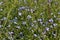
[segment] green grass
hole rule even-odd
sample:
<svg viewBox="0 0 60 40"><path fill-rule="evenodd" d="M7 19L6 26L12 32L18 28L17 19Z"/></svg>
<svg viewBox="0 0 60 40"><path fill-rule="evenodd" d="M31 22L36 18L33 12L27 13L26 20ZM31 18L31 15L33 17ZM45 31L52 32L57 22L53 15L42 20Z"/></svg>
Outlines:
<svg viewBox="0 0 60 40"><path fill-rule="evenodd" d="M47 0L0 0L0 40L60 40L60 0L53 0L50 2Z"/></svg>

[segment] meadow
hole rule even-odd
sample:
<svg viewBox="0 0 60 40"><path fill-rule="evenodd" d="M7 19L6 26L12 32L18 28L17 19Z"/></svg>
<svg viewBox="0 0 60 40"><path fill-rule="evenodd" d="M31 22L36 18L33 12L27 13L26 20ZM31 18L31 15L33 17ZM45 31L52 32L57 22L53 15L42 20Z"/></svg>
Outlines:
<svg viewBox="0 0 60 40"><path fill-rule="evenodd" d="M0 0L0 40L60 40L60 0Z"/></svg>

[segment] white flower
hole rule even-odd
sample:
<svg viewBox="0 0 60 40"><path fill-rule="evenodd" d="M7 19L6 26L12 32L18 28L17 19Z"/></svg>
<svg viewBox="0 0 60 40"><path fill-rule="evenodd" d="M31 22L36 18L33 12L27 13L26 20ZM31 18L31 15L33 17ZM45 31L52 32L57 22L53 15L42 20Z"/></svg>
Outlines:
<svg viewBox="0 0 60 40"><path fill-rule="evenodd" d="M18 9L19 10L24 10L26 8L23 6Z"/></svg>
<svg viewBox="0 0 60 40"><path fill-rule="evenodd" d="M0 6L2 3L4 2L0 2Z"/></svg>
<svg viewBox="0 0 60 40"><path fill-rule="evenodd" d="M49 3L53 1L52 0L48 0Z"/></svg>
<svg viewBox="0 0 60 40"><path fill-rule="evenodd" d="M23 34L21 31L20 34Z"/></svg>
<svg viewBox="0 0 60 40"><path fill-rule="evenodd" d="M17 22L14 22L14 24L17 24Z"/></svg>
<svg viewBox="0 0 60 40"><path fill-rule="evenodd" d="M50 24L50 28L53 28L52 24L51 26Z"/></svg>
<svg viewBox="0 0 60 40"><path fill-rule="evenodd" d="M33 28L34 24L33 23L30 24Z"/></svg>
<svg viewBox="0 0 60 40"><path fill-rule="evenodd" d="M36 23L38 21L35 20L32 22Z"/></svg>
<svg viewBox="0 0 60 40"><path fill-rule="evenodd" d="M42 34L46 34L46 30L45 29L42 33Z"/></svg>
<svg viewBox="0 0 60 40"><path fill-rule="evenodd" d="M60 21L60 18L56 18L56 19Z"/></svg>
<svg viewBox="0 0 60 40"><path fill-rule="evenodd" d="M1 11L3 11L2 7L0 10Z"/></svg>
<svg viewBox="0 0 60 40"><path fill-rule="evenodd" d="M37 0L34 0L35 3L37 3Z"/></svg>
<svg viewBox="0 0 60 40"><path fill-rule="evenodd" d="M60 14L60 12L57 13Z"/></svg>
<svg viewBox="0 0 60 40"><path fill-rule="evenodd" d="M5 17L2 19L6 20L8 18Z"/></svg>
<svg viewBox="0 0 60 40"><path fill-rule="evenodd" d="M52 22L53 24L53 19L52 18L48 20L50 21L48 22Z"/></svg>
<svg viewBox="0 0 60 40"><path fill-rule="evenodd" d="M16 26L16 28L20 29L20 26Z"/></svg>
<svg viewBox="0 0 60 40"><path fill-rule="evenodd" d="M55 38L56 36L56 34L52 34L54 35Z"/></svg>
<svg viewBox="0 0 60 40"><path fill-rule="evenodd" d="M42 12L41 11L40 16L43 16L44 14L44 12Z"/></svg>
<svg viewBox="0 0 60 40"><path fill-rule="evenodd" d="M28 9L24 9L27 11L30 11L29 7Z"/></svg>
<svg viewBox="0 0 60 40"><path fill-rule="evenodd" d="M56 36L56 31L53 31L52 34L55 38L57 35Z"/></svg>
<svg viewBox="0 0 60 40"><path fill-rule="evenodd" d="M4 17L0 20L6 20L8 18Z"/></svg>
<svg viewBox="0 0 60 40"><path fill-rule="evenodd" d="M0 25L0 28L2 28L2 25Z"/></svg>
<svg viewBox="0 0 60 40"><path fill-rule="evenodd" d="M27 4L26 0L24 0L24 3Z"/></svg>
<svg viewBox="0 0 60 40"><path fill-rule="evenodd" d="M57 26L56 22L55 24L54 22L53 26Z"/></svg>
<svg viewBox="0 0 60 40"><path fill-rule="evenodd" d="M17 17L14 18L17 19Z"/></svg>
<svg viewBox="0 0 60 40"><path fill-rule="evenodd" d="M53 15L53 13L50 14Z"/></svg>
<svg viewBox="0 0 60 40"><path fill-rule="evenodd" d="M9 27L10 27L10 25L6 26Z"/></svg>
<svg viewBox="0 0 60 40"><path fill-rule="evenodd" d="M56 18L56 15L54 15L54 18Z"/></svg>
<svg viewBox="0 0 60 40"><path fill-rule="evenodd" d="M46 27L46 31L49 31L49 29L50 28Z"/></svg>
<svg viewBox="0 0 60 40"><path fill-rule="evenodd" d="M44 23L43 26L46 26Z"/></svg>
<svg viewBox="0 0 60 40"><path fill-rule="evenodd" d="M44 22L40 22L41 26L43 23Z"/></svg>
<svg viewBox="0 0 60 40"><path fill-rule="evenodd" d="M29 15L28 14L27 19L33 18Z"/></svg>
<svg viewBox="0 0 60 40"><path fill-rule="evenodd" d="M38 35L34 34L35 37L38 37L36 36Z"/></svg>
<svg viewBox="0 0 60 40"><path fill-rule="evenodd" d="M43 20L41 18L37 20L41 22Z"/></svg>
<svg viewBox="0 0 60 40"><path fill-rule="evenodd" d="M12 21L14 24L17 24L17 19L14 18Z"/></svg>
<svg viewBox="0 0 60 40"><path fill-rule="evenodd" d="M30 30L32 31L33 34L34 32L34 30Z"/></svg>
<svg viewBox="0 0 60 40"><path fill-rule="evenodd" d="M20 31L20 37L23 37L24 36L22 31L21 33Z"/></svg>
<svg viewBox="0 0 60 40"><path fill-rule="evenodd" d="M13 32L7 32L11 35L15 33Z"/></svg>
<svg viewBox="0 0 60 40"><path fill-rule="evenodd" d="M33 9L29 10L31 11L32 14L34 10Z"/></svg>
<svg viewBox="0 0 60 40"><path fill-rule="evenodd" d="M21 23L24 25L26 25L26 22L24 21Z"/></svg>
<svg viewBox="0 0 60 40"><path fill-rule="evenodd" d="M18 15L21 16L23 14L20 12L18 12Z"/></svg>

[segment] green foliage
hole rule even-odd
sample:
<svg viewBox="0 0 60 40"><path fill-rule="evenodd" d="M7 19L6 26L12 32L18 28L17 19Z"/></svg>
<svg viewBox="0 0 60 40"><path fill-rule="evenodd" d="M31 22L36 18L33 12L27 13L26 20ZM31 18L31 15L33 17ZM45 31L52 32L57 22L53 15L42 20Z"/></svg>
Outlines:
<svg viewBox="0 0 60 40"><path fill-rule="evenodd" d="M47 0L0 0L0 40L60 40L60 0L49 0L51 1Z"/></svg>

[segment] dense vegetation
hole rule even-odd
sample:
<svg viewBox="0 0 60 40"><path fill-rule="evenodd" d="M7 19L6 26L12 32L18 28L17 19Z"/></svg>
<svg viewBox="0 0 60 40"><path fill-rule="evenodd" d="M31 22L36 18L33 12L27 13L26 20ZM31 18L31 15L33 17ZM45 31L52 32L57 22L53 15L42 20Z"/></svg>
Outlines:
<svg viewBox="0 0 60 40"><path fill-rule="evenodd" d="M0 0L0 40L60 40L60 0Z"/></svg>

